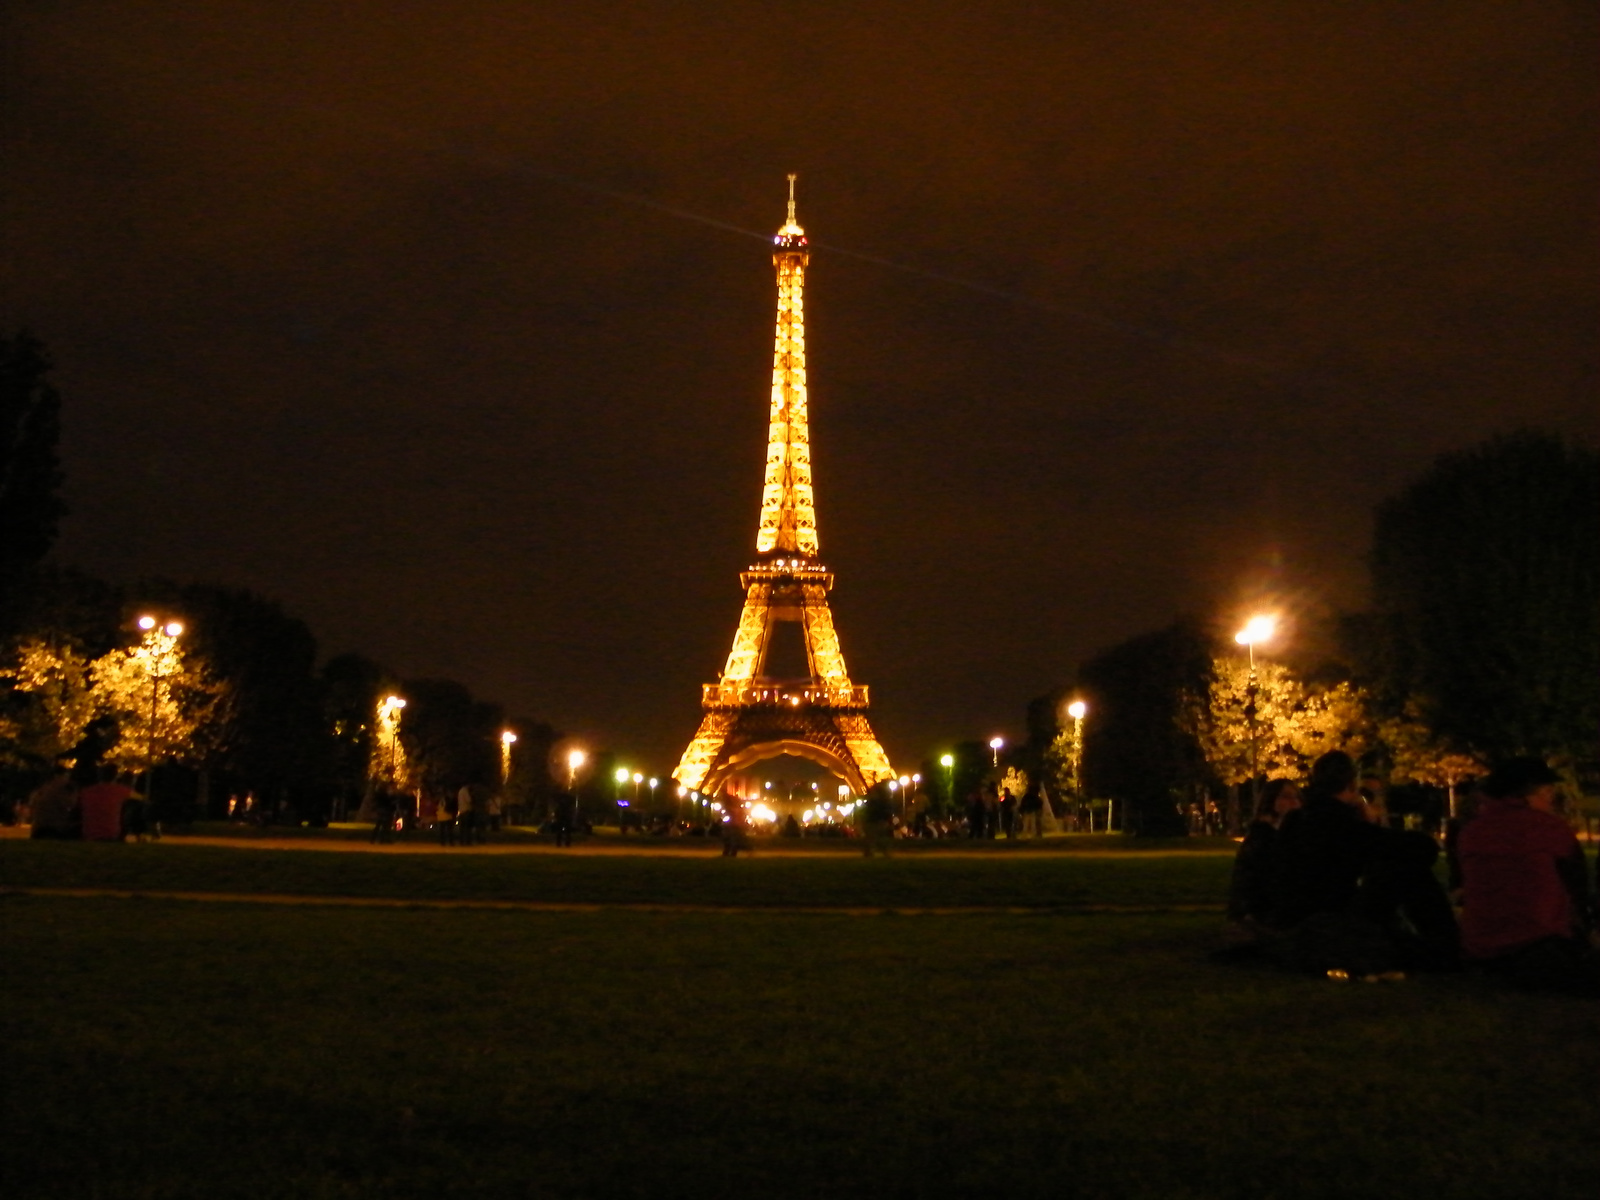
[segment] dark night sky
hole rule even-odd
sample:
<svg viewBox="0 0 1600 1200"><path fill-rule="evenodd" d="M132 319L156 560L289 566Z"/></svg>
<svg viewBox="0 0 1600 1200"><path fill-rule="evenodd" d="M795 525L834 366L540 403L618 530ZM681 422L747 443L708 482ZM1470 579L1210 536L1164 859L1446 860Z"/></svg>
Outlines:
<svg viewBox="0 0 1600 1200"><path fill-rule="evenodd" d="M407 674L438 674L668 770L697 722L698 685L722 666L741 600L735 575L753 549L766 419L773 291L766 237L781 221L785 171L800 172L800 220L820 244L807 288L818 519L845 651L897 764L951 737L1020 732L1023 705L1097 649L1189 610L1227 621L1263 582L1310 606L1360 604L1371 507L1442 452L1526 423L1600 440L1597 365L1600 20L1594 2L908 4L590 3L15 3L6 17L3 320L43 336L58 361L70 505L59 557L118 580L156 573L253 587L309 621L327 653L359 648Z"/></svg>

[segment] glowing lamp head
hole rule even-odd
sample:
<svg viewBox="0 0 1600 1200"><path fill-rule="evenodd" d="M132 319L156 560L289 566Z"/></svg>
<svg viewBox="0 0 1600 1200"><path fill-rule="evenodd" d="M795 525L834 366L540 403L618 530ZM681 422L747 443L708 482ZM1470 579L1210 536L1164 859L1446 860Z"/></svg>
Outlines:
<svg viewBox="0 0 1600 1200"><path fill-rule="evenodd" d="M513 732L508 730L501 733L500 738L503 745L508 747L518 740L517 735Z"/></svg>
<svg viewBox="0 0 1600 1200"><path fill-rule="evenodd" d="M631 778L633 782L637 784L643 782L644 777L642 773L634 772Z"/></svg>
<svg viewBox="0 0 1600 1200"><path fill-rule="evenodd" d="M648 781L649 786L653 789L657 787L659 783L658 777L651 777Z"/></svg>
<svg viewBox="0 0 1600 1200"><path fill-rule="evenodd" d="M137 622L138 626L141 630L149 631L156 627L157 623L155 618L148 615L140 617Z"/></svg>
<svg viewBox="0 0 1600 1200"><path fill-rule="evenodd" d="M891 779L887 785L888 789L892 792L896 791L900 788L899 780Z"/></svg>
<svg viewBox="0 0 1600 1200"><path fill-rule="evenodd" d="M382 706L385 710L396 710L403 709L406 705L406 700L398 696L390 695L384 699Z"/></svg>
<svg viewBox="0 0 1600 1200"><path fill-rule="evenodd" d="M615 780L619 783L626 783L630 777L630 773L627 768L623 767L615 770Z"/></svg>
<svg viewBox="0 0 1600 1200"><path fill-rule="evenodd" d="M585 751L580 749L574 749L568 752L567 759L568 765L571 770L575 771L584 765L587 760L587 755Z"/></svg>
<svg viewBox="0 0 1600 1200"><path fill-rule="evenodd" d="M996 751L1004 746L1004 739L998 736L991 739L989 743L990 748Z"/></svg>
<svg viewBox="0 0 1600 1200"><path fill-rule="evenodd" d="M1241 645L1252 646L1262 643L1271 639L1275 631L1276 619L1269 615L1255 615L1248 620L1244 628L1235 635L1236 642Z"/></svg>
<svg viewBox="0 0 1600 1200"><path fill-rule="evenodd" d="M182 634L184 627L180 622L173 621L168 623L164 628L164 632L170 637L175 638Z"/></svg>
<svg viewBox="0 0 1600 1200"><path fill-rule="evenodd" d="M954 759L952 755L947 753L941 756L939 761L942 766L948 769L953 767L954 763Z"/></svg>
<svg viewBox="0 0 1600 1200"><path fill-rule="evenodd" d="M1067 711L1069 716L1076 720L1081 720L1086 714L1088 710L1086 705L1082 700L1075 701L1068 705Z"/></svg>

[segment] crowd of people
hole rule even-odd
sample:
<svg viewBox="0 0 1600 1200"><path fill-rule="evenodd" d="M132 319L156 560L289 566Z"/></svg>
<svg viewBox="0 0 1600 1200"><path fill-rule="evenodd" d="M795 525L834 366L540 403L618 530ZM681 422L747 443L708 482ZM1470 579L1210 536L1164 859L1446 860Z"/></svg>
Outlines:
<svg viewBox="0 0 1600 1200"><path fill-rule="evenodd" d="M1262 790L1256 813L1235 860L1228 906L1230 945L1218 953L1224 961L1261 959L1342 979L1395 977L1409 971L1453 971L1471 967L1526 989L1563 991L1600 997L1600 942L1596 935L1595 895L1582 845L1559 810L1559 776L1538 758L1511 758L1491 772L1447 830L1448 882L1434 874L1441 847L1426 833L1389 828L1362 796L1354 761L1339 751L1318 758L1303 792L1289 780L1273 780Z"/></svg>

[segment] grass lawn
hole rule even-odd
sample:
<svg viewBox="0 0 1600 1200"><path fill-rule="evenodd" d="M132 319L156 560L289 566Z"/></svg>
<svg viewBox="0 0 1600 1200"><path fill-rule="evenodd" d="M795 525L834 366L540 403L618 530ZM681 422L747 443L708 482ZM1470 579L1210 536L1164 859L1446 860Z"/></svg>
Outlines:
<svg viewBox="0 0 1600 1200"><path fill-rule="evenodd" d="M1232 862L1226 855L1182 853L1149 857L1124 853L1039 855L916 853L868 861L856 850L788 857L762 855L725 861L713 843L692 854L584 855L547 852L484 854L471 850L402 854L185 845L180 838L136 845L0 840L0 885L406 897L418 899L502 899L595 903L667 902L751 906L972 906L1043 908L1094 905L1170 905L1221 904Z"/></svg>
<svg viewBox="0 0 1600 1200"><path fill-rule="evenodd" d="M3 898L3 1176L7 1197L868 1196L1415 1196L1593 1196L1600 1097L1600 1014L1592 1002L1499 994L1462 977L1355 986L1209 966L1202 957L1218 918L1198 914L890 916L383 910L15 896ZM570 859L504 858L527 874L500 882L538 889L547 863L567 886L625 894L676 885L696 896L755 893L916 896L1042 894L1027 859L998 864L1024 873L1014 885L929 862L802 861L814 884L774 861L704 862L702 874L660 875L661 859ZM154 847L48 847L48 851L134 851L125 859L4 853L5 876L138 862L193 882L218 868L210 855L164 843ZM1175 887L1165 859L1116 859L1120 882L1092 873L1084 894L1131 896ZM395 870L388 895L419 882L400 856L265 854L308 888L304 856L357 872ZM489 887L500 864L457 856L433 888Z"/></svg>

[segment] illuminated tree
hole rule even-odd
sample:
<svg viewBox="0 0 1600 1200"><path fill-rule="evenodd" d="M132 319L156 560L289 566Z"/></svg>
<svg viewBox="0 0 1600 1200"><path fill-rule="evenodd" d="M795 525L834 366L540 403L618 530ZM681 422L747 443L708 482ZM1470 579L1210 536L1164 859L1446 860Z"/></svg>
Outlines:
<svg viewBox="0 0 1600 1200"><path fill-rule="evenodd" d="M11 681L0 721L0 754L8 765L23 767L49 766L78 747L90 723L98 714L97 700L92 690L89 659L70 643L53 644L41 638L27 638L17 648L13 662L0 672L0 679Z"/></svg>
<svg viewBox="0 0 1600 1200"><path fill-rule="evenodd" d="M1009 766L999 784L1000 791L1013 799L1019 800L1026 794L1029 784L1029 777L1026 771Z"/></svg>
<svg viewBox="0 0 1600 1200"><path fill-rule="evenodd" d="M1234 655L1213 660L1211 681L1205 694L1186 696L1186 718L1218 780L1232 787L1248 782L1255 775L1303 778L1316 758L1330 750L1341 750L1359 760L1373 750L1377 737L1363 692L1346 681L1322 688L1305 684L1281 663L1257 660L1254 725L1246 710L1249 700L1250 669L1247 663Z"/></svg>
<svg viewBox="0 0 1600 1200"><path fill-rule="evenodd" d="M1397 782L1413 782L1447 789L1449 815L1456 816L1458 787L1463 781L1484 774L1485 764L1475 756L1455 751L1431 732L1412 705L1401 717L1380 721L1378 727L1379 737L1388 751L1391 763L1391 777Z"/></svg>
<svg viewBox="0 0 1600 1200"><path fill-rule="evenodd" d="M137 645L113 650L91 663L92 690L97 709L116 719L118 735L105 757L120 769L131 772L144 771L166 759L194 763L210 748L208 734L213 734L228 691L223 684L213 678L203 663L186 654L177 638L159 626L145 633Z"/></svg>

